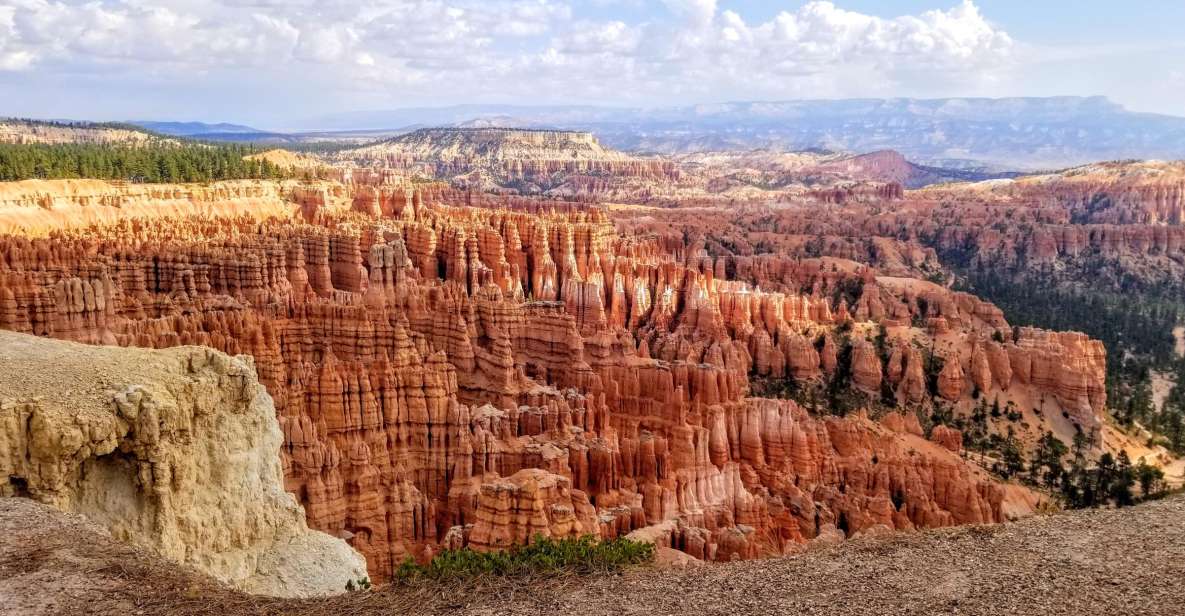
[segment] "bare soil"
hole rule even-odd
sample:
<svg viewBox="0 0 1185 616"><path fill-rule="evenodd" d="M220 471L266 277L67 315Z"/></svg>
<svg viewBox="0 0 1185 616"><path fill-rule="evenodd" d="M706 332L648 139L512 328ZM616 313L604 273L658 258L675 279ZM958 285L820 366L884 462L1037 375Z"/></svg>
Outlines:
<svg viewBox="0 0 1185 616"><path fill-rule="evenodd" d="M481 580L465 584L398 587L314 600L282 600L250 596L231 590L196 572L164 562L151 553L116 542L80 517L62 514L23 499L0 499L0 614L218 614L222 616L297 614L343 616L381 614L643 614L647 615L850 614L1102 615L1185 614L1185 497L1177 496L1127 509L1079 511L1029 519L1007 525L965 527L854 540L796 557L701 566L678 570L642 569L621 574L529 580Z"/></svg>

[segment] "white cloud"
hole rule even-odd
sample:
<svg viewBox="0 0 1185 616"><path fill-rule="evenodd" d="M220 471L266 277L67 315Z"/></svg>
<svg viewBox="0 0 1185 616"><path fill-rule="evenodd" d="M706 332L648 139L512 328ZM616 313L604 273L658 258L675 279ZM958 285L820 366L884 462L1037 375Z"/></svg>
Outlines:
<svg viewBox="0 0 1185 616"><path fill-rule="evenodd" d="M663 0L664 4L675 14L685 19L689 26L696 29L705 28L711 25L715 17L717 9L715 0Z"/></svg>
<svg viewBox="0 0 1185 616"><path fill-rule="evenodd" d="M621 21L612 21L605 23L592 23L580 24L566 37L558 38L553 41L553 46L566 53L575 55L590 54L608 54L631 55L637 50L643 33L641 28L633 27Z"/></svg>
<svg viewBox="0 0 1185 616"><path fill-rule="evenodd" d="M346 88L370 100L409 104L419 100L467 102L480 99L653 102L774 97L863 95L924 89L928 92L983 81L1008 68L1014 45L1010 37L987 20L970 0L953 8L888 19L842 9L831 2L817 1L757 23L718 7L716 0L665 0L644 19L637 17L636 2L599 2L600 7L630 6L632 18L584 18L565 0L166 0L149 4L140 0L93 0L82 5L65 0L0 0L0 72L105 74L116 85L121 77L142 84L146 75L165 83L198 74L227 81L249 78L263 84L313 81Z"/></svg>
<svg viewBox="0 0 1185 616"><path fill-rule="evenodd" d="M762 67L776 67L776 72L810 74L872 68L888 79L920 69L970 73L997 65L1009 57L1013 42L1006 33L993 29L969 0L949 11L928 11L921 15L886 19L843 10L828 2L811 2L795 13L781 12L768 22L750 25L735 13L725 12L714 37L702 47L722 56L722 60L743 63L760 73L767 73Z"/></svg>

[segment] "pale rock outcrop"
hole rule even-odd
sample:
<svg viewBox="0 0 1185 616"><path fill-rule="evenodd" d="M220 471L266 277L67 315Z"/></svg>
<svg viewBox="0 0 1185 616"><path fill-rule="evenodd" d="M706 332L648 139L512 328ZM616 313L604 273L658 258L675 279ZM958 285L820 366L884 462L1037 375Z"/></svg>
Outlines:
<svg viewBox="0 0 1185 616"><path fill-rule="evenodd" d="M249 592L281 596L304 596L342 592L347 581L366 577L365 560L342 540L307 528L302 507L284 490L280 448L283 439L270 396L258 382L250 358L234 358L206 348L182 347L161 351L88 346L0 331L0 400L0 494L26 496L66 511L80 513L109 530L114 538L151 547L170 560L190 565Z"/></svg>
<svg viewBox="0 0 1185 616"><path fill-rule="evenodd" d="M288 184L255 180L239 180L218 182L206 185L158 184L120 184L96 180L75 180L30 180L0 183L0 232L44 236L55 230L85 227L92 224L107 224L139 218L167 218L186 214L193 215L242 216L262 220L272 217L292 218L302 211L290 198L296 186Z"/></svg>

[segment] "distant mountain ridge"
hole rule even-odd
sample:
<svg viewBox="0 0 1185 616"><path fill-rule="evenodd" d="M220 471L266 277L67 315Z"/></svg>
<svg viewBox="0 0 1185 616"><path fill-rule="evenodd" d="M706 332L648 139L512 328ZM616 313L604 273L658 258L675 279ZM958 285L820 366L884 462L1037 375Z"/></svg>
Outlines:
<svg viewBox="0 0 1185 616"><path fill-rule="evenodd" d="M403 130L355 131L292 132L268 131L240 124L226 123L210 123L191 121L184 122L164 121L133 121L126 124L164 135L210 141L250 143L264 145L277 145L328 142L364 143L407 132Z"/></svg>
<svg viewBox="0 0 1185 616"><path fill-rule="evenodd" d="M192 137L213 134L265 134L269 132L243 125L228 123L208 123L192 121L187 122L171 121L131 121L127 123L158 133L175 136Z"/></svg>
<svg viewBox="0 0 1185 616"><path fill-rule="evenodd" d="M421 160L446 160L459 159L489 161L555 160L561 159L582 160L626 160L626 155L602 147L591 133L584 132L531 129L482 128L428 128L390 138L372 145L349 150L344 153L351 157L387 156L393 153Z"/></svg>
<svg viewBox="0 0 1185 616"><path fill-rule="evenodd" d="M862 152L892 149L923 165L1039 169L1059 168L1103 160L1138 158L1185 159L1185 118L1129 111L1104 97L1066 97L1036 98L853 99L723 103L649 109L582 106L467 105L337 114L311 121L325 129L458 125L479 127L556 128L591 131L607 146L623 150L669 154L716 150L776 149L793 151L815 148Z"/></svg>
<svg viewBox="0 0 1185 616"><path fill-rule="evenodd" d="M533 194L556 190L574 192L580 188L568 185L569 180L587 184L592 176L604 179L609 177L671 180L678 176L677 163L664 159L642 159L602 146L592 133L566 130L449 127L420 129L365 146L342 150L330 156L335 160L371 166L377 164L409 173L453 181L455 185L492 190L512 190Z"/></svg>
<svg viewBox="0 0 1185 616"><path fill-rule="evenodd" d="M590 132L606 147L631 153L676 155L699 152L764 150L794 152L816 149L860 153L894 150L918 166L962 170L978 175L1014 171L1045 171L1108 160L1141 159L1185 160L1185 118L1130 111L1104 97L1066 97L1034 98L848 99L721 103L659 108L637 108L582 105L465 105L342 113L304 121L310 129L292 132L270 131L232 123L141 121L129 123L156 134L207 140L279 145L330 142L367 143L429 127L541 129Z"/></svg>

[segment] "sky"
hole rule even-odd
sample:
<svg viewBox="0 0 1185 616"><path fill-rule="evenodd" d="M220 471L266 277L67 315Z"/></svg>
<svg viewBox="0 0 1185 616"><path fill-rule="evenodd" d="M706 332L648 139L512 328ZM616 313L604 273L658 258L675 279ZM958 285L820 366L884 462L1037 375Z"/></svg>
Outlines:
<svg viewBox="0 0 1185 616"><path fill-rule="evenodd" d="M472 103L591 104L648 107L731 101L811 98L1104 95L1131 109L1185 116L1185 1L1023 0L171 0L0 0L0 116L110 120L183 120L239 122L265 128L309 128L313 118L339 112Z"/></svg>

